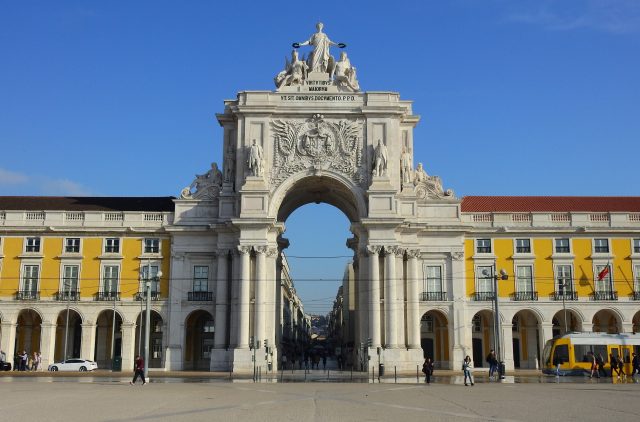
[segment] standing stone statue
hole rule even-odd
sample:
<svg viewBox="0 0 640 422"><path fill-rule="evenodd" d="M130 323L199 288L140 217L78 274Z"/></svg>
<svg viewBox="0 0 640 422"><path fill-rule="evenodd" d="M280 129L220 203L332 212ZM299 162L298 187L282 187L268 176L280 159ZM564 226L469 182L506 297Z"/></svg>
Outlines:
<svg viewBox="0 0 640 422"><path fill-rule="evenodd" d="M412 182L412 161L411 154L404 148L401 157L401 163L402 183L408 183Z"/></svg>
<svg viewBox="0 0 640 422"><path fill-rule="evenodd" d="M317 30L307 41L300 43L293 43L293 47L297 48L308 45L313 46L313 51L308 60L309 69L313 72L333 73L331 63L333 60L329 52L330 46L337 46L342 49L347 45L343 43L336 43L330 40L326 34L322 32L323 25L320 21L316 26Z"/></svg>
<svg viewBox="0 0 640 422"><path fill-rule="evenodd" d="M378 140L378 143L374 151L374 160L373 176L379 177L380 176L384 176L387 174L387 170L388 154L386 146L382 142L381 140Z"/></svg>
<svg viewBox="0 0 640 422"><path fill-rule="evenodd" d="M257 144L255 138L250 146L249 153L248 162L247 162L249 170L250 170L253 176L262 177L263 173L263 150L261 146Z"/></svg>

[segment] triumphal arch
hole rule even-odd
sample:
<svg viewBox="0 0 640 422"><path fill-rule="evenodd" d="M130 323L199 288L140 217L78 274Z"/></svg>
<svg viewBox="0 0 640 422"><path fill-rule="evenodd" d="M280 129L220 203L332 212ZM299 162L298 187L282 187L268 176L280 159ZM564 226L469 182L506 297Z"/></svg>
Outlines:
<svg viewBox="0 0 640 422"><path fill-rule="evenodd" d="M282 316L278 312L281 255L286 247L285 224L288 216L303 204L324 202L339 208L350 219L353 237L347 242L354 253L355 343L371 343L369 354L398 369L413 369L421 362L419 297L423 263L430 259L445 260L448 274L463 274L463 229L460 219L460 202L450 190L445 190L439 177L428 175L422 164L414 165L414 128L421 118L413 114L411 101L401 99L397 92L361 91L356 66L350 62L345 44L332 41L319 25L307 41L293 44L292 56L274 77L274 91L240 91L236 99L225 101L224 111L216 116L223 130L224 161L220 167L215 163L183 190L176 203L172 252L172 279L190 279L192 265L200 260L215 262L214 322L215 333L210 352L211 370L249 371L252 367L252 345L267 342L267 360L278 363L279 341L276 330ZM168 368L181 369L184 351L181 347L187 310L180 305L179 282L170 291L170 333L166 359ZM464 283L452 283L453 304L442 311L449 315L463 312ZM462 329L455 328L448 333L453 362L462 360Z"/></svg>

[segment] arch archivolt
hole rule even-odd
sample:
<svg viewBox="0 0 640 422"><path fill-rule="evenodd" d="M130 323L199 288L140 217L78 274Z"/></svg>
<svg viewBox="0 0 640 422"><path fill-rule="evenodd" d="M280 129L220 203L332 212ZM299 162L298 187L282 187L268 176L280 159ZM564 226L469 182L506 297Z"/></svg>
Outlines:
<svg viewBox="0 0 640 422"><path fill-rule="evenodd" d="M476 314L481 313L490 314L493 319L494 310L490 307L481 307L479 308L472 308L469 313L471 316L471 320ZM505 323L507 321L511 322L511 319L507 319L505 316L504 311L500 311L499 314L500 321L501 323Z"/></svg>
<svg viewBox="0 0 640 422"><path fill-rule="evenodd" d="M614 307L605 307L597 309L592 309L586 316L589 318L585 322L589 323L589 324L593 323L594 317L600 312L604 311L609 312L615 316L617 320L619 325L623 323L623 322L627 322L627 318L625 318L624 313L619 310L618 308Z"/></svg>
<svg viewBox="0 0 640 422"><path fill-rule="evenodd" d="M541 324L545 322L550 320L550 318L545 318L544 313L540 309L533 307L526 307L528 308L512 309L509 321L513 320L515 316L521 313L528 313L532 315L536 318L538 324Z"/></svg>
<svg viewBox="0 0 640 422"><path fill-rule="evenodd" d="M448 324L450 321L450 312L448 307L442 306L434 306L436 307L422 308L420 310L420 318L424 317L427 313L432 312L438 313L441 317L445 319Z"/></svg>
<svg viewBox="0 0 640 422"><path fill-rule="evenodd" d="M271 195L268 212L268 216L283 221L297 208L310 202L324 202L339 208L352 221L358 221L367 216L367 209L364 191L345 176L331 171L313 169L309 169L297 173L286 179Z"/></svg>

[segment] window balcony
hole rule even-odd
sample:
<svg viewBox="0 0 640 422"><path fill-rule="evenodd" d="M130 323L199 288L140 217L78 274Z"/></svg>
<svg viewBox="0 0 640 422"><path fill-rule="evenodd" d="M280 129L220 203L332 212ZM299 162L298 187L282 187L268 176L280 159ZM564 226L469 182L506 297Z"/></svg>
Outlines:
<svg viewBox="0 0 640 422"><path fill-rule="evenodd" d="M116 301L120 300L120 292L97 292L95 300L98 301Z"/></svg>
<svg viewBox="0 0 640 422"><path fill-rule="evenodd" d="M137 292L135 296L135 300L138 301L145 301L146 299L146 292ZM160 292L158 291L151 291L151 299L152 301L156 301L160 300Z"/></svg>
<svg viewBox="0 0 640 422"><path fill-rule="evenodd" d="M537 301L538 299L538 292L530 291L532 292L517 292L513 293L512 298L512 300L517 301Z"/></svg>
<svg viewBox="0 0 640 422"><path fill-rule="evenodd" d="M640 300L640 291L634 291L631 297L632 300Z"/></svg>
<svg viewBox="0 0 640 422"><path fill-rule="evenodd" d="M578 300L578 296L577 292L573 291L562 292L560 291L556 291L552 294L551 298L556 301L563 301L561 300L570 301L576 301Z"/></svg>
<svg viewBox="0 0 640 422"><path fill-rule="evenodd" d="M39 300L40 298L40 292L36 291L28 290L23 290L16 292L16 296L15 299L18 300Z"/></svg>
<svg viewBox="0 0 640 422"><path fill-rule="evenodd" d="M60 301L76 301L80 300L80 291L78 290L72 290L70 291L66 290L64 291L60 291L56 292L55 296L55 300Z"/></svg>
<svg viewBox="0 0 640 422"><path fill-rule="evenodd" d="M594 301L613 301L618 300L618 292L616 291L602 291L598 292L594 292L592 297Z"/></svg>
<svg viewBox="0 0 640 422"><path fill-rule="evenodd" d="M423 292L421 293L420 294L420 301L446 301L447 299L447 293L445 292Z"/></svg>
<svg viewBox="0 0 640 422"><path fill-rule="evenodd" d="M474 300L477 301L490 301L494 300L494 296L495 296L493 292L475 292L474 295Z"/></svg>
<svg viewBox="0 0 640 422"><path fill-rule="evenodd" d="M213 292L201 291L191 291L189 292L188 293L188 301L212 301L213 299Z"/></svg>

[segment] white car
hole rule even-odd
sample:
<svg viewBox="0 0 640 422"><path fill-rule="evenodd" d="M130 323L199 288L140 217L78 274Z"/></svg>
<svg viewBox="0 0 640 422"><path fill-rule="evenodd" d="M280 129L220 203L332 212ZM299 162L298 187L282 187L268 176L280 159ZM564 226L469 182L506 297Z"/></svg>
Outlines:
<svg viewBox="0 0 640 422"><path fill-rule="evenodd" d="M82 372L87 371L92 371L98 368L98 366L95 362L87 360L81 359L68 359L62 362L54 363L48 366L48 371L78 371Z"/></svg>

